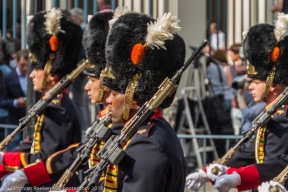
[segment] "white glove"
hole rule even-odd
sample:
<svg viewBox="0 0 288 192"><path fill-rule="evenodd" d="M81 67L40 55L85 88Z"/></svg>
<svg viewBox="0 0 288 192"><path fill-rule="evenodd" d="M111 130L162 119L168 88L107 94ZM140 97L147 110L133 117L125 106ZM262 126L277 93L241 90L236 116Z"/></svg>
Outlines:
<svg viewBox="0 0 288 192"><path fill-rule="evenodd" d="M210 164L207 168L207 174L209 178L213 181L214 181L220 176L224 174L226 174L226 172L228 168L229 167L220 164L216 164L216 163L214 164ZM212 173L212 170L217 167L219 169L218 173L216 175Z"/></svg>
<svg viewBox="0 0 288 192"><path fill-rule="evenodd" d="M264 182L258 187L258 191L261 192L269 192L269 190L270 186L268 182Z"/></svg>
<svg viewBox="0 0 288 192"><path fill-rule="evenodd" d="M3 160L4 152L0 152L0 164L4 163L3 162Z"/></svg>
<svg viewBox="0 0 288 192"><path fill-rule="evenodd" d="M3 180L2 185L0 189L0 192L13 191L17 191L17 192L21 190L21 189L28 180L28 179L23 171L19 170L16 170L14 173L10 174Z"/></svg>
<svg viewBox="0 0 288 192"><path fill-rule="evenodd" d="M228 192L230 189L235 187L241 184L241 180L240 175L236 172L231 173L233 174L225 174L220 176L216 179L215 188L220 192Z"/></svg>
<svg viewBox="0 0 288 192"><path fill-rule="evenodd" d="M201 186L206 182L210 180L209 179L206 173L201 169L200 168L199 172L192 173L187 176L186 179L186 187L189 189L194 191L198 191Z"/></svg>
<svg viewBox="0 0 288 192"><path fill-rule="evenodd" d="M278 186L281 190L281 192L287 192L286 188L281 184L278 182L270 181L269 183L270 187L268 188L273 187L277 187Z"/></svg>

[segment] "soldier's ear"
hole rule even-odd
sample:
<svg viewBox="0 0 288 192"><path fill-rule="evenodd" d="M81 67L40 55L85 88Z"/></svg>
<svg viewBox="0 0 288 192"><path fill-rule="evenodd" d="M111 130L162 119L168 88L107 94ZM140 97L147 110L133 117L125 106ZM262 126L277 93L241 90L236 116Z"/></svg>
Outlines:
<svg viewBox="0 0 288 192"><path fill-rule="evenodd" d="M59 81L60 79L59 80L59 75L54 73L51 73L51 75L50 73L48 77L50 81Z"/></svg>
<svg viewBox="0 0 288 192"><path fill-rule="evenodd" d="M134 109L138 109L136 110L140 109L143 104L142 100L138 98L139 99L133 99L131 103L131 107L129 108Z"/></svg>

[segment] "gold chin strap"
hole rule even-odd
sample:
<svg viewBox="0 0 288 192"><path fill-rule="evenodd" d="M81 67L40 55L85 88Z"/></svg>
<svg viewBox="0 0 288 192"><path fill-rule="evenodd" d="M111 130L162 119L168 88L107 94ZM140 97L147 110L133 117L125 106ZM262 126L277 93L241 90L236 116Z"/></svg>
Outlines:
<svg viewBox="0 0 288 192"><path fill-rule="evenodd" d="M48 75L50 74L52 67L52 62L55 58L55 54L54 53L50 53L49 55L49 59L48 59L46 64L45 65L44 70L44 74L42 86L42 90L44 90L46 86Z"/></svg>
<svg viewBox="0 0 288 192"><path fill-rule="evenodd" d="M272 68L272 70L270 71L268 76L266 80L266 84L265 91L263 95L263 101L266 102L267 96L268 96L270 87L271 87L274 80L276 69L275 64Z"/></svg>
<svg viewBox="0 0 288 192"><path fill-rule="evenodd" d="M123 118L124 120L128 120L129 116L130 108L130 104L133 98L134 92L139 83L138 80L140 78L141 74L137 73L132 77L132 78L128 84L128 85L125 92L124 106L123 111Z"/></svg>
<svg viewBox="0 0 288 192"><path fill-rule="evenodd" d="M103 97L104 91L103 79L105 76L105 70L104 68L101 72L99 80L100 81L100 85L99 89L97 102L101 102Z"/></svg>
<svg viewBox="0 0 288 192"><path fill-rule="evenodd" d="M111 67L109 66L107 66L104 70L105 74L105 78L106 77L114 79L116 77L112 74L111 70L112 71Z"/></svg>

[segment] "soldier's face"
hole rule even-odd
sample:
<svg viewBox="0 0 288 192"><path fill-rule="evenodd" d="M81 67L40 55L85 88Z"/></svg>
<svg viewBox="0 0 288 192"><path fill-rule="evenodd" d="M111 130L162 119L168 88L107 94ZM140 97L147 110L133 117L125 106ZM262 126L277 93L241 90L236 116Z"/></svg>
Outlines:
<svg viewBox="0 0 288 192"><path fill-rule="evenodd" d="M88 81L85 86L84 88L87 92L87 94L89 98L90 99L92 104L94 104L98 103L98 98L100 85L100 81L99 79L94 77L88 76Z"/></svg>
<svg viewBox="0 0 288 192"><path fill-rule="evenodd" d="M259 102L263 100L262 99L266 86L266 82L265 80L257 79L252 79L250 86L249 84L249 89L251 92L253 98L255 102Z"/></svg>
<svg viewBox="0 0 288 192"><path fill-rule="evenodd" d="M118 124L124 124L123 113L123 109L125 94L123 94L119 92L112 90L110 90L110 93L106 100L106 102L108 105L109 112L108 114L113 118L111 118L113 123Z"/></svg>
<svg viewBox="0 0 288 192"><path fill-rule="evenodd" d="M40 68L34 68L30 75L29 76L32 80L33 84L33 88L36 92L37 91L41 92L42 90L42 85L44 74L44 70Z"/></svg>

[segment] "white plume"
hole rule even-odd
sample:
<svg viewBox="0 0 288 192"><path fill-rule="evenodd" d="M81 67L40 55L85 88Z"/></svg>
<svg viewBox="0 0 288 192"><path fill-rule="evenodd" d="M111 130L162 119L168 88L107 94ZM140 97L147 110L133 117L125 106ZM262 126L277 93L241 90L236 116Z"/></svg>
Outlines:
<svg viewBox="0 0 288 192"><path fill-rule="evenodd" d="M181 28L178 24L179 21L176 16L174 16L169 12L170 13L166 13L160 18L158 18L156 22L151 22L146 25L148 25L147 30L148 33L146 37L146 44L153 49L155 48L155 47L159 49L160 47L166 50L165 43L166 40L170 39L170 40L174 38L174 34L181 30Z"/></svg>
<svg viewBox="0 0 288 192"><path fill-rule="evenodd" d="M131 12L127 7L117 7L115 10L114 14L113 19L109 20L109 27L111 28L113 24L117 21L120 16L121 18L121 16Z"/></svg>
<svg viewBox="0 0 288 192"><path fill-rule="evenodd" d="M281 41L286 35L288 35L287 31L288 29L288 14L280 13L278 13L278 17L276 21L275 22L275 27L274 32L277 42Z"/></svg>
<svg viewBox="0 0 288 192"><path fill-rule="evenodd" d="M243 31L242 34L244 40L247 36L249 31Z"/></svg>
<svg viewBox="0 0 288 192"><path fill-rule="evenodd" d="M93 15L88 15L87 17L87 21L90 22L90 21L93 17Z"/></svg>
<svg viewBox="0 0 288 192"><path fill-rule="evenodd" d="M45 28L48 34L52 35L56 35L60 32L65 33L65 31L61 30L60 21L61 17L62 19L62 14L60 10L53 7L51 10L52 11L47 11L47 13L43 16L47 19L46 20L44 24L45 24L46 28Z"/></svg>

